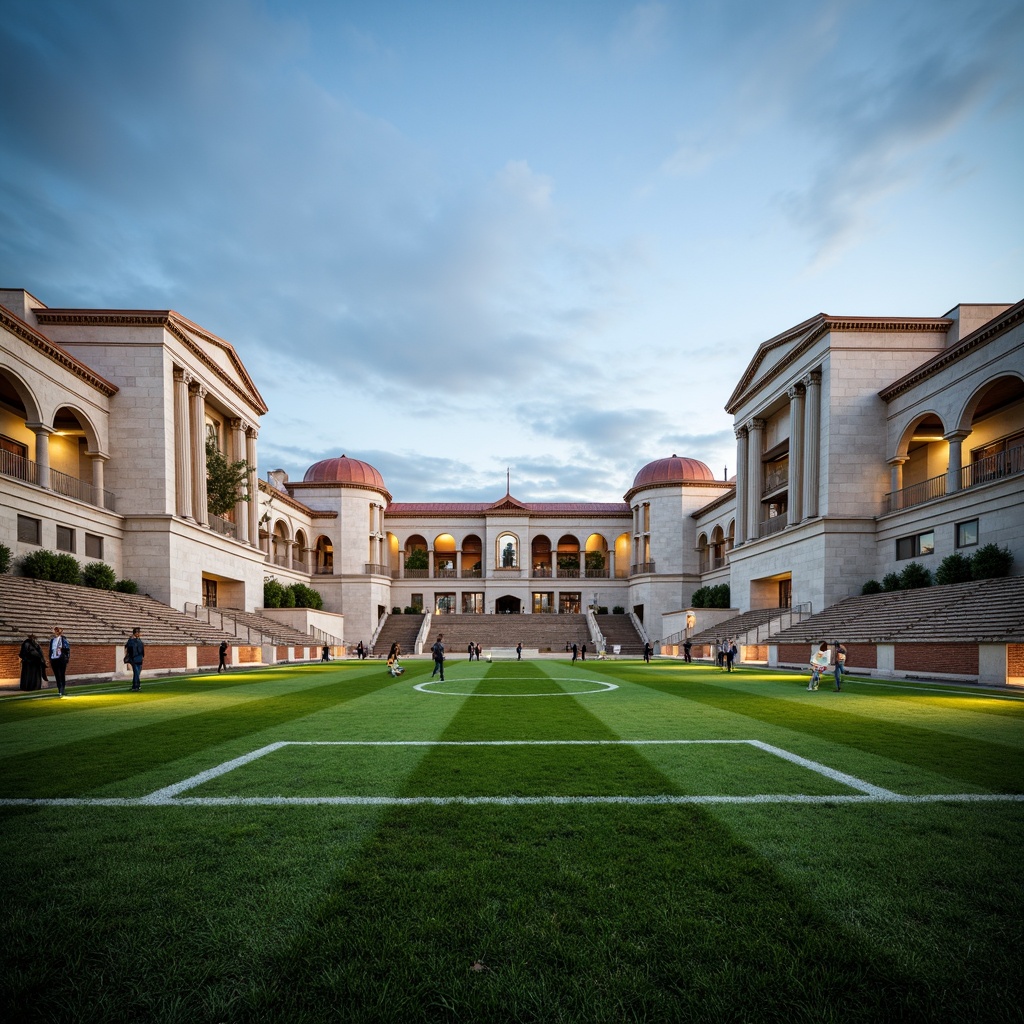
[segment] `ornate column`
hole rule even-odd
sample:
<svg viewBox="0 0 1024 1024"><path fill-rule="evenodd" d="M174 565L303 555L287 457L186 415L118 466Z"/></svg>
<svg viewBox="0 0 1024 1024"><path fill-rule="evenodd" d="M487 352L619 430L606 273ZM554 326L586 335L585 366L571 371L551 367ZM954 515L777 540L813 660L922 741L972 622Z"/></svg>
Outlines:
<svg viewBox="0 0 1024 1024"><path fill-rule="evenodd" d="M790 435L788 465L788 527L794 526L800 522L802 515L803 490L804 430L804 402L805 392L802 385L796 384L787 391L790 402Z"/></svg>
<svg viewBox="0 0 1024 1024"><path fill-rule="evenodd" d="M175 448L174 456L175 472L175 510L178 517L192 520L192 455L189 420L190 411L189 400L189 387L193 380L192 376L183 370L177 368L173 373Z"/></svg>
<svg viewBox="0 0 1024 1024"><path fill-rule="evenodd" d="M232 440L232 461L239 461L247 458L246 445L246 433L249 426L239 418L234 418L229 421ZM249 529L248 502L244 500L237 500L234 507L235 536L238 540L247 543L249 538Z"/></svg>
<svg viewBox="0 0 1024 1024"><path fill-rule="evenodd" d="M91 459L92 479L92 485L94 493L95 503L98 507L105 507L104 484L104 463L109 459L108 455L98 452L86 451L87 456Z"/></svg>
<svg viewBox="0 0 1024 1024"><path fill-rule="evenodd" d="M902 470L904 464L909 460L909 456L898 456L887 461L890 468L890 492L897 492L901 490L903 486Z"/></svg>
<svg viewBox="0 0 1024 1024"><path fill-rule="evenodd" d="M949 457L946 484L946 493L950 494L961 489L962 449L962 441L971 434L971 430L956 430L944 435L949 444Z"/></svg>
<svg viewBox="0 0 1024 1024"><path fill-rule="evenodd" d="M35 460L37 468L37 478L36 482L39 486L48 488L50 483L49 449L48 440L54 429L40 422L31 423L26 422L25 426L35 434Z"/></svg>
<svg viewBox="0 0 1024 1024"><path fill-rule="evenodd" d="M256 447L257 431L253 426L247 426L245 431L246 435L246 458L249 467L248 472L247 487L249 498L247 505L246 516L248 524L248 542L253 546L259 547L259 494Z"/></svg>
<svg viewBox="0 0 1024 1024"><path fill-rule="evenodd" d="M804 426L804 446L803 515L804 519L817 517L820 480L820 394L821 374L820 370L815 370L805 376L802 381L806 392Z"/></svg>
<svg viewBox="0 0 1024 1024"><path fill-rule="evenodd" d="M189 388L190 426L191 432L192 512L195 521L202 526L208 526L205 443L205 398L207 391L201 384L193 383Z"/></svg>
<svg viewBox="0 0 1024 1024"><path fill-rule="evenodd" d="M749 538L754 539L760 536L760 500L763 487L763 465L761 459L763 447L763 434L766 423L764 419L754 417L747 423L748 436L747 485L747 526Z"/></svg>
<svg viewBox="0 0 1024 1024"><path fill-rule="evenodd" d="M735 429L737 448L735 504L736 508L735 514L736 518L734 541L734 546L739 546L745 543L748 537L747 510L746 502L747 486L748 437L746 426Z"/></svg>

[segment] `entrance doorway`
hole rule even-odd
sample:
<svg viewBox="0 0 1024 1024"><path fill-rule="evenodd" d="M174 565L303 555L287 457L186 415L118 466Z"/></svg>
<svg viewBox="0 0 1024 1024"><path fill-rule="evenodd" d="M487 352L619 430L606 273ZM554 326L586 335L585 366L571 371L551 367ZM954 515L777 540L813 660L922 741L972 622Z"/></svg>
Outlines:
<svg viewBox="0 0 1024 1024"><path fill-rule="evenodd" d="M522 602L519 598L510 595L506 595L497 599L495 603L495 612L499 614L517 614L521 613Z"/></svg>

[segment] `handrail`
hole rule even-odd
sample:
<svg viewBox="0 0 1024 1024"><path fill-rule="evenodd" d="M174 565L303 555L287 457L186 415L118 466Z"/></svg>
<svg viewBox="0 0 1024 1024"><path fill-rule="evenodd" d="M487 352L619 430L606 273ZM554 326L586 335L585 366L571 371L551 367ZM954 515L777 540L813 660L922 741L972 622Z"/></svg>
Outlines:
<svg viewBox="0 0 1024 1024"><path fill-rule="evenodd" d="M95 488L93 484L50 467L45 467L27 458L5 450L0 450L0 474L22 481L112 512L116 511L116 495L112 492ZM44 479L48 480L47 484L41 483Z"/></svg>
<svg viewBox="0 0 1024 1024"><path fill-rule="evenodd" d="M883 514L889 513L914 506L935 498L944 496L946 492L946 474L942 474L916 484L885 494Z"/></svg>

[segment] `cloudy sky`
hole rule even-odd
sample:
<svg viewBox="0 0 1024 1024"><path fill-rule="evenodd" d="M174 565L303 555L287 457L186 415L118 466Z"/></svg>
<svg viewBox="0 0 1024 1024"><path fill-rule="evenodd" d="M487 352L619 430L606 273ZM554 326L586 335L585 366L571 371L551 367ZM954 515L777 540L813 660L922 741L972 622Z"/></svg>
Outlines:
<svg viewBox="0 0 1024 1024"><path fill-rule="evenodd" d="M493 500L504 494L506 467L520 500L619 500L642 464L677 452L734 472L735 442L723 404L759 342L819 312L939 316L959 301L1012 302L1024 296L1024 6L1017 0L721 0L632 3L597 0L164 0L0 0L0 286L26 288L48 305L174 309L235 344L271 408L260 433L260 472L283 466L294 479L319 458L345 453L378 466L396 500Z"/></svg>

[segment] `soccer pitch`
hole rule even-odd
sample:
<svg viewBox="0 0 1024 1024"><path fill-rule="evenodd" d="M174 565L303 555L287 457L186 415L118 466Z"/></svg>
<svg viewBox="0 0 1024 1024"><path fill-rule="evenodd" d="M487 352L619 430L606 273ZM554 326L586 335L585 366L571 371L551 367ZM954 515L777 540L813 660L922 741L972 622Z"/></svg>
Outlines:
<svg viewBox="0 0 1024 1024"><path fill-rule="evenodd" d="M1024 825L1024 694L851 679L840 693L807 690L805 677L675 663L449 662L443 684L419 661L395 681L378 662L318 665L146 682L140 695L111 684L78 689L70 699L17 695L0 700L4 979L4 1019L52 1021L836 1021L1021 1019L1024 900L1016 874Z"/></svg>

